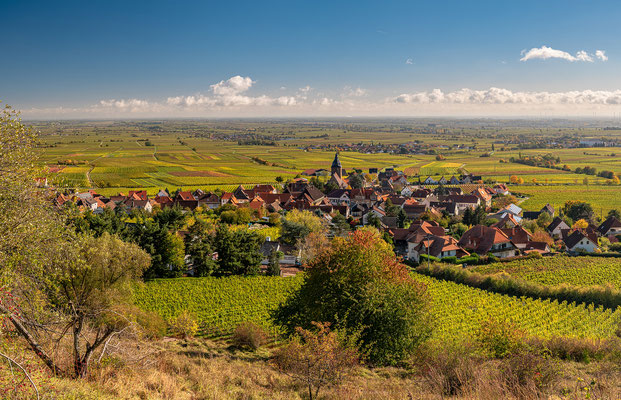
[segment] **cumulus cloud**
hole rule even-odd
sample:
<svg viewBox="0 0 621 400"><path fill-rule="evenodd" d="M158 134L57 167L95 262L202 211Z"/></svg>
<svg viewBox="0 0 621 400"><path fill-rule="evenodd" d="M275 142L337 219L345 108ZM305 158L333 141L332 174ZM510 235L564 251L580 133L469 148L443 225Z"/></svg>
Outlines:
<svg viewBox="0 0 621 400"><path fill-rule="evenodd" d="M488 104L507 105L515 104L520 105L616 105L621 104L621 90L611 91L595 91L591 90L560 92L516 92L506 89L493 87L486 90L475 90L466 88L446 93L439 89L434 89L430 91L399 95L393 98L393 102L398 103L441 104L465 104L484 105Z"/></svg>
<svg viewBox="0 0 621 400"><path fill-rule="evenodd" d="M411 58L407 58L409 59L406 59L405 64L411 65L413 64L413 60Z"/></svg>
<svg viewBox="0 0 621 400"><path fill-rule="evenodd" d="M139 111L143 111L149 109L151 105L148 101L139 99L122 99L118 100L114 99L107 100L102 100L99 102L99 106L105 108L117 109L121 111L130 111L134 112Z"/></svg>
<svg viewBox="0 0 621 400"><path fill-rule="evenodd" d="M341 97L363 97L368 95L368 91L365 89L359 87L354 89L354 88L347 86L346 86L343 93L342 93Z"/></svg>
<svg viewBox="0 0 621 400"><path fill-rule="evenodd" d="M595 55L596 57L602 61L607 61L608 59L608 58L605 53L605 51L601 50L596 50Z"/></svg>
<svg viewBox="0 0 621 400"><path fill-rule="evenodd" d="M533 48L527 51L525 50L522 51L520 61L527 61L537 59L547 60L548 59L561 59L573 62L581 61L582 62L593 62L594 60L593 55L583 50L578 51L575 56L567 52L549 47L545 45L539 48ZM602 61L606 61L607 59L603 50L596 50L595 56Z"/></svg>
<svg viewBox="0 0 621 400"><path fill-rule="evenodd" d="M232 96L247 91L255 82L249 77L242 77L238 75L233 77L232 77L227 80L223 80L216 84L210 86L214 94L220 96Z"/></svg>

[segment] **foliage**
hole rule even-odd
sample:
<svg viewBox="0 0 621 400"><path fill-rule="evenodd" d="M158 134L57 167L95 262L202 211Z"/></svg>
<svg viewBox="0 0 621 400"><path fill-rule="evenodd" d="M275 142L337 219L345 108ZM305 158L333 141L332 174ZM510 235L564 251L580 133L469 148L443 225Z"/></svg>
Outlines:
<svg viewBox="0 0 621 400"><path fill-rule="evenodd" d="M196 316L186 310L182 312L170 321L170 329L175 336L185 339L192 338L197 334L199 330L199 326L197 321Z"/></svg>
<svg viewBox="0 0 621 400"><path fill-rule="evenodd" d="M253 275L258 273L262 255L260 251L261 245L260 237L254 232L243 230L233 230L226 225L220 224L217 228L213 246L218 254L218 268L217 273L223 275Z"/></svg>
<svg viewBox="0 0 621 400"><path fill-rule="evenodd" d="M282 223L281 234L281 240L285 243L292 245L296 244L298 241L303 240L311 233L325 233L326 229L325 223L318 217L310 211L294 209L288 212Z"/></svg>
<svg viewBox="0 0 621 400"><path fill-rule="evenodd" d="M358 363L357 351L354 347L342 344L336 332L330 330L330 323L314 323L314 331L297 328L296 333L292 340L278 351L275 357L275 364L283 372L304 384L307 388L310 400L317 399L321 388L328 385L335 385L341 382L344 375Z"/></svg>
<svg viewBox="0 0 621 400"><path fill-rule="evenodd" d="M283 252L272 249L269 255L268 264L267 275L274 276L280 276L281 272L280 267L280 261L284 256Z"/></svg>
<svg viewBox="0 0 621 400"><path fill-rule="evenodd" d="M274 313L275 322L283 327L288 334L292 335L297 327L310 328L313 321L331 322L337 329L349 334L360 333L360 349L368 355L370 361L380 364L392 364L400 362L412 352L414 348L427 338L430 332L427 321L425 288L411 279L405 266L397 261L391 248L374 229L361 229L344 238L335 238L330 246L310 261L308 274L302 287Z"/></svg>
<svg viewBox="0 0 621 400"><path fill-rule="evenodd" d="M168 228L150 220L146 220L141 224L135 224L133 228L129 231L127 239L137 244L151 256L151 264L148 269L144 272L144 279L150 279L164 277L178 277L185 271L185 263L184 259L185 255L184 244L181 238L175 233L170 233Z"/></svg>
<svg viewBox="0 0 621 400"><path fill-rule="evenodd" d="M503 358L519 352L524 345L525 334L513 323L509 321L502 321L491 319L482 323L480 330L477 334L477 339L483 348L494 358Z"/></svg>
<svg viewBox="0 0 621 400"><path fill-rule="evenodd" d="M202 277L214 274L217 268L217 263L214 258L213 237L213 227L199 218L189 229L189 231L185 238L185 245L186 253L190 258L193 268L194 276Z"/></svg>
<svg viewBox="0 0 621 400"><path fill-rule="evenodd" d="M464 212L462 219L463 224L471 226L480 225L485 223L487 219L487 214L484 205L478 205L474 210L468 207Z"/></svg>
<svg viewBox="0 0 621 400"><path fill-rule="evenodd" d="M232 342L236 347L243 348L248 348L252 350L256 350L266 343L268 339L268 335L262 327L252 322L243 322L236 327L232 336Z"/></svg>
<svg viewBox="0 0 621 400"><path fill-rule="evenodd" d="M591 205L588 203L580 201L569 201L564 204L563 210L564 214L570 218L574 221L583 220L590 221L594 221L595 215Z"/></svg>

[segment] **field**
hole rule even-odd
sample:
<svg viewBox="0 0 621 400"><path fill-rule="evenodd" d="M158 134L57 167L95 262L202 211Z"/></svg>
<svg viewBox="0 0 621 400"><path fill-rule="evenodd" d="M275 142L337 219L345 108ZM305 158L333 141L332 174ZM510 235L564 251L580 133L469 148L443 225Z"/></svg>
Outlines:
<svg viewBox="0 0 621 400"><path fill-rule="evenodd" d="M430 128L427 120L297 121L237 120L223 121L69 121L32 123L33 128L40 132L42 152L41 163L53 169L56 183L80 189L93 188L106 195L137 189L146 189L152 195L161 188L182 189L231 190L241 184L274 183L278 176L288 179L296 176L306 169L329 168L335 152L340 150L342 163L345 170L394 167L405 171L415 183L419 176L449 177L465 170L490 181L507 182L512 174L523 178L525 184L511 188L530 197L521 205L528 210L535 210L548 203L559 206L568 200L580 199L591 202L600 215L612 208L621 208L620 186L607 186L605 178L508 162L511 157L530 156L552 153L573 170L587 165L621 175L621 147L584 148L524 149L512 143L530 144L529 140L557 140L560 135L573 144L579 139L605 136L611 140L621 140L621 131L608 130L604 133L601 128L574 123L543 128L522 122L464 121L443 121L442 128ZM349 145L413 146L416 150L402 154L398 147L382 152L351 151ZM261 139L274 145L257 144ZM435 160L438 153L444 159Z"/></svg>
<svg viewBox="0 0 621 400"><path fill-rule="evenodd" d="M573 257L561 256L550 258L521 260L505 263L498 263L475 267L474 271L482 273L495 273L503 271L511 275L546 285L570 284L576 286L610 285L621 290L621 258L583 257Z"/></svg>
<svg viewBox="0 0 621 400"><path fill-rule="evenodd" d="M556 336L603 338L612 336L621 320L621 309L614 312L595 307L512 297L488 292L415 274L416 279L426 284L431 298L431 310L435 324L434 341L455 340L474 335L482 323L489 320L510 320L530 335L546 338ZM269 321L269 312L287 297L301 282L301 276L293 278L254 277L208 278L189 278L152 281L138 288L135 301L141 308L156 312L166 319L170 319L185 309L194 313L204 328L203 333L209 335L229 334L240 322L253 321L273 331Z"/></svg>

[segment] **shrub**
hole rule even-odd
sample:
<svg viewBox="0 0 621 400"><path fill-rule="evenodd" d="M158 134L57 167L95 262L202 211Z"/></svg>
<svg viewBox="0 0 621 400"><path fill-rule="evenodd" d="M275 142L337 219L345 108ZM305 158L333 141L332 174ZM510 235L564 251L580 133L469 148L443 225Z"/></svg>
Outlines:
<svg viewBox="0 0 621 400"><path fill-rule="evenodd" d="M148 311L136 310L135 312L137 324L141 327L143 335L150 339L157 339L163 337L166 333L167 325L165 320L157 313L152 311Z"/></svg>
<svg viewBox="0 0 621 400"><path fill-rule="evenodd" d="M191 313L186 310L170 321L170 328L173 334L178 337L185 339L191 338L195 336L198 332L199 328L195 315Z"/></svg>
<svg viewBox="0 0 621 400"><path fill-rule="evenodd" d="M542 390L552 385L559 377L559 372L553 361L547 358L537 355L529 353L518 353L507 358L500 364L501 375L504 381L505 386L510 393L519 398L538 398Z"/></svg>
<svg viewBox="0 0 621 400"><path fill-rule="evenodd" d="M235 346L241 348L248 348L254 350L256 350L267 342L268 336L264 329L256 324L251 322L245 322L239 325L238 325L233 334L232 341Z"/></svg>
<svg viewBox="0 0 621 400"><path fill-rule="evenodd" d="M360 229L344 237L338 237L309 263L309 271L301 288L290 297L274 314L274 320L291 336L297 327L312 328L312 321L324 321L332 323L336 329L350 335L359 334L359 347L373 364L397 364L410 355L430 334L428 303L425 286L411 277L406 266L398 262L391 247L381 237L378 231L373 229Z"/></svg>
<svg viewBox="0 0 621 400"><path fill-rule="evenodd" d="M310 400L317 398L320 389L324 386L338 384L344 375L358 363L358 356L354 347L341 341L336 332L330 330L330 323L312 323L315 327L314 331L296 328L296 334L289 343L280 348L275 355L274 362L279 370L299 381L306 385Z"/></svg>
<svg viewBox="0 0 621 400"><path fill-rule="evenodd" d="M477 338L483 349L495 358L503 358L521 351L524 347L524 343L525 334L512 323L507 321L488 320L482 323L479 331L477 334Z"/></svg>
<svg viewBox="0 0 621 400"><path fill-rule="evenodd" d="M475 372L481 361L480 357L475 355L475 349L467 343L456 345L450 345L449 347L429 348L424 349L416 356L415 363L421 371L426 382L434 392L441 394L443 396L462 396L466 394L466 386L470 385L475 379Z"/></svg>

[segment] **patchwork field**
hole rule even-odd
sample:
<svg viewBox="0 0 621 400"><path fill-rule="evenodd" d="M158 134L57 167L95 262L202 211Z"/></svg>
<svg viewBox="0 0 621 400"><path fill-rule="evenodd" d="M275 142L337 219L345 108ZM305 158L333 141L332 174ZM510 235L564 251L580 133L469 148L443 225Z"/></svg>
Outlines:
<svg viewBox="0 0 621 400"><path fill-rule="evenodd" d="M525 184L512 188L530 197L521 205L526 209L536 209L548 203L559 206L568 200L578 199L591 202L599 212L605 214L610 208L621 208L620 186L607 186L607 178L574 173L575 168L588 166L621 174L621 147L526 149L519 146L544 138L571 137L571 144L583 137L608 137L612 140L621 140L621 131L582 126L567 128L530 128L519 122L512 122L515 126L485 121L447 121L441 129L425 120L391 121L270 121L264 120L188 121L69 121L32 123L33 128L39 131L42 144L41 162L53 170L63 169L54 174L58 183L75 188L94 188L105 195L133 189L145 189L152 195L160 188L182 189L230 190L240 184L274 183L279 176L286 180L296 176L306 169L329 168L335 151L341 151L341 159L345 170L394 167L405 171L417 183L419 176L449 177L465 170L490 181L507 182L512 174L522 178ZM569 165L571 172L510 162L511 157L544 155L550 152L561 159L560 165ZM350 146L378 145L390 146L380 152L352 151ZM410 146L407 151L398 146Z"/></svg>

